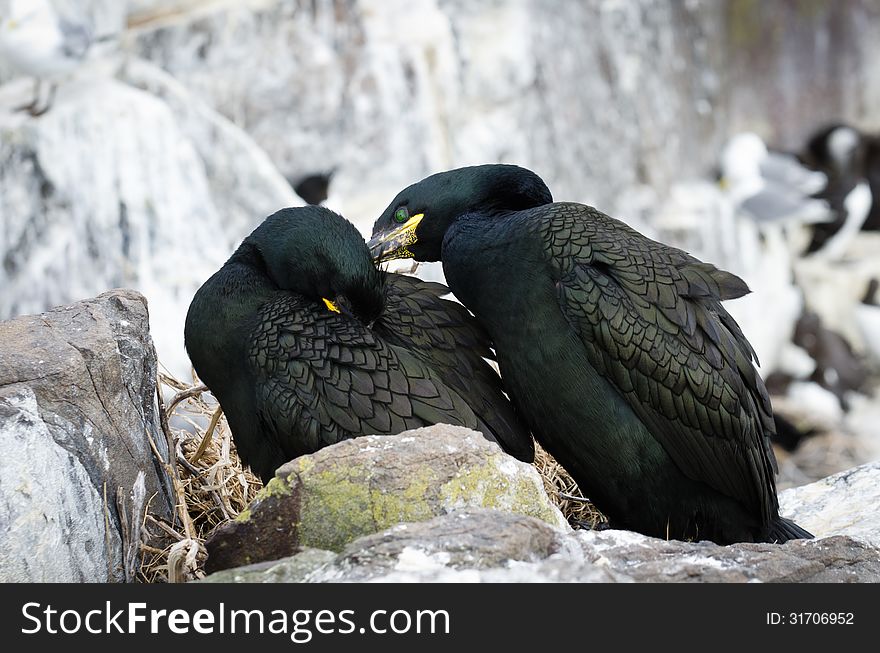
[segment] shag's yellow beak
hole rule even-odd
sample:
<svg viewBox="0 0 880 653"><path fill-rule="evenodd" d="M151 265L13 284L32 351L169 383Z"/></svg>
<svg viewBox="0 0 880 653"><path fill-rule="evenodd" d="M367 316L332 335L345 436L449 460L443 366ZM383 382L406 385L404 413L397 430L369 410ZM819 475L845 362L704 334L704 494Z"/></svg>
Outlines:
<svg viewBox="0 0 880 653"><path fill-rule="evenodd" d="M330 300L326 298L322 298L322 300L328 309L329 310L336 313L341 313L340 309L335 303Z"/></svg>
<svg viewBox="0 0 880 653"><path fill-rule="evenodd" d="M407 248L417 241L416 229L424 217L423 213L411 216L409 220L397 228L387 232L377 234L367 243L372 257L376 263L397 259L412 258L414 254Z"/></svg>

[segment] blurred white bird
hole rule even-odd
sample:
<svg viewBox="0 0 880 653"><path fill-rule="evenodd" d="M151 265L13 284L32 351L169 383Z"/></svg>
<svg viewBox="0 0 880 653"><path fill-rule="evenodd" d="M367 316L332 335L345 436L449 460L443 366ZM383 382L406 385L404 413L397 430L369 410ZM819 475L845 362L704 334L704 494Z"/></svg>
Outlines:
<svg viewBox="0 0 880 653"><path fill-rule="evenodd" d="M808 224L830 221L833 217L827 202L809 197L824 189L828 179L823 173L806 169L794 156L770 151L760 137L753 133L748 132L736 135L728 141L721 155L721 183L738 209L761 225L770 223L785 224Z"/></svg>
<svg viewBox="0 0 880 653"><path fill-rule="evenodd" d="M701 257L742 277L754 292L727 307L743 329L759 356L761 373L766 375L787 365L784 348L791 338L798 318L803 309L803 295L794 283L792 260L798 247L793 241L801 224L831 219L828 204L809 197L813 193L822 189L826 182L825 174L808 171L794 157L771 152L757 135L745 132L734 137L727 143L720 157L721 184L692 182L675 186L657 219L658 227L666 234L674 233L678 242Z"/></svg>
<svg viewBox="0 0 880 653"><path fill-rule="evenodd" d="M85 59L91 46L95 42L91 22L84 16L73 18L60 16L48 0L10 0L8 13L0 16L0 58L6 61L18 72L35 78L34 100L21 108L36 116L46 112L53 102L57 84L76 69ZM49 92L45 102L41 103L41 86L44 81L49 83Z"/></svg>

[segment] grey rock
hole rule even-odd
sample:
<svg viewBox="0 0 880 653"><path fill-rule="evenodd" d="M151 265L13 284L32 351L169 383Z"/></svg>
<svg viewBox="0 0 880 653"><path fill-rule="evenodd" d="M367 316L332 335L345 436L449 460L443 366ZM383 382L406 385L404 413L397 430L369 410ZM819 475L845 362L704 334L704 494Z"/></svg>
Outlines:
<svg viewBox="0 0 880 653"><path fill-rule="evenodd" d="M424 522L403 524L351 541L337 557L296 554L263 567L229 570L215 579L239 582L332 582L336 581L453 582L880 582L880 550L877 539L878 527L875 511L880 485L880 464L873 463L780 494L781 511L819 536L814 540L792 541L784 544L748 543L720 546L710 542L665 541L628 531L566 531L530 517L497 511L471 508L446 514Z"/></svg>
<svg viewBox="0 0 880 653"><path fill-rule="evenodd" d="M464 508L483 507L536 517L560 529L568 528L564 518L545 493L536 469L503 453L498 446L469 429L441 424L390 436L368 436L345 441L291 461L277 470L276 475L238 519L217 531L206 543L209 554L205 569L212 571L283 557L304 546L339 551L348 543L364 535L375 533L398 523L423 521Z"/></svg>
<svg viewBox="0 0 880 653"><path fill-rule="evenodd" d="M127 0L125 8L129 21L135 24L166 19L182 12L194 9L201 5L207 4L214 0Z"/></svg>
<svg viewBox="0 0 880 653"><path fill-rule="evenodd" d="M291 556L216 572L206 577L203 582L214 583L283 583L306 582L310 576L325 565L331 564L337 559L337 553L318 549L307 548Z"/></svg>
<svg viewBox="0 0 880 653"><path fill-rule="evenodd" d="M137 538L147 497L152 514L169 519L172 505L169 480L156 462L147 437L151 437L162 456L168 455L160 428L156 396L156 357L149 334L146 300L133 291L119 290L39 315L20 317L0 324L0 558L0 581L130 581L136 568Z"/></svg>
<svg viewBox="0 0 880 653"><path fill-rule="evenodd" d="M566 532L532 517L487 509L468 509L441 516L426 522L397 525L381 533L360 538L346 547L331 566L324 566L309 575L310 582L385 580L389 581L434 580L461 580L484 570L507 570L519 567L525 568L552 558L561 558L569 562L579 559L580 555ZM593 580L610 580L611 576L600 571Z"/></svg>
<svg viewBox="0 0 880 653"><path fill-rule="evenodd" d="M359 538L345 547L340 554L323 551L308 550L283 559L223 571L207 576L206 582L359 582L363 581L414 582L420 581L433 582L541 582L552 579L559 569L568 568L583 558L578 545L567 533L535 518L490 509L467 509L440 516L424 522L397 525L380 533ZM581 579L601 582L615 580L615 576L598 566L581 572Z"/></svg>
<svg viewBox="0 0 880 653"><path fill-rule="evenodd" d="M843 535L880 548L880 511L873 509L880 504L880 462L872 462L839 473L810 484L786 490L780 493L780 511L820 538L832 535Z"/></svg>
<svg viewBox="0 0 880 653"><path fill-rule="evenodd" d="M467 509L415 524L401 524L374 535L358 538L335 557L329 552L307 551L273 562L219 572L206 578L212 582L676 582L880 582L880 550L842 535L815 541L790 542L784 545L742 544L725 547L706 542L692 543L660 540L625 531L564 532L534 518L492 510Z"/></svg>
<svg viewBox="0 0 880 653"><path fill-rule="evenodd" d="M783 545L769 544L740 544L721 546L707 542L693 543L661 540L623 531L581 532L575 535L580 541L587 560L638 582L877 582L880 578L880 550L844 536L836 536L820 540L789 542Z"/></svg>

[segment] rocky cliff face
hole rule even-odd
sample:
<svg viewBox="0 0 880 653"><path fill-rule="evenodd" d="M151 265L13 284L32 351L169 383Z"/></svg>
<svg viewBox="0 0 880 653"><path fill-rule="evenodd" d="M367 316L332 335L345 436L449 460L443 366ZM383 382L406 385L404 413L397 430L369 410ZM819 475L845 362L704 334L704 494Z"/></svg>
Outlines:
<svg viewBox="0 0 880 653"><path fill-rule="evenodd" d="M0 311L2 317L34 312L90 296L112 287L134 287L149 297L153 333L165 364L180 376L190 370L183 348L183 318L196 288L221 265L242 238L270 212L299 203L294 193L264 155L240 130L199 102L160 71L142 62L131 62L123 72L128 83L107 79L90 79L69 87L50 111L37 119L0 112L0 217L0 249L2 253Z"/></svg>
<svg viewBox="0 0 880 653"><path fill-rule="evenodd" d="M493 160L517 162L539 171L559 198L592 203L614 213L632 208L637 199L625 197L645 185L662 193L673 180L706 173L723 141L737 130L753 129L783 147L796 147L817 124L835 118L875 126L879 71L872 63L880 52L876 7L862 1L777 4L739 2L602 2L418 0L412 3L356 0L316 3L291 0L221 5L211 12L182 12L157 27L145 22L137 38L138 53L158 63L256 138L287 177L296 178L317 171L335 170L334 197L355 219L367 220L402 186L435 170Z"/></svg>

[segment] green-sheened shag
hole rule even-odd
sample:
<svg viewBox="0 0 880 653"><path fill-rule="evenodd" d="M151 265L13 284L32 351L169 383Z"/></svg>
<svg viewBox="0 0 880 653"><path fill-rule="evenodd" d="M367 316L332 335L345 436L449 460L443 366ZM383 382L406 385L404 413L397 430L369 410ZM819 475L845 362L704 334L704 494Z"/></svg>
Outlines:
<svg viewBox="0 0 880 653"><path fill-rule="evenodd" d="M654 241L591 207L574 203L554 203L546 185L535 173L513 165L484 165L435 174L399 193L375 224L370 247L377 261L407 256L420 261L442 260L448 286L487 330L494 343L505 388L538 441L571 473L582 489L609 518L612 525L658 537L728 543L742 541L781 541L812 536L796 524L779 516L775 482L776 461L768 437L774 429L770 400L753 364L754 351L720 302L749 292L743 280L678 250Z"/></svg>
<svg viewBox="0 0 880 653"><path fill-rule="evenodd" d="M493 358L488 337L462 305L440 298L449 292L446 286L377 270L364 241L353 225L333 212L317 206L282 210L269 217L247 237L227 262L195 293L185 323L185 345L197 374L216 396L226 415L241 459L266 482L285 461L345 439L365 434L390 434L441 422L475 428L521 460L532 461L533 441L501 390L500 378L482 358Z"/></svg>

